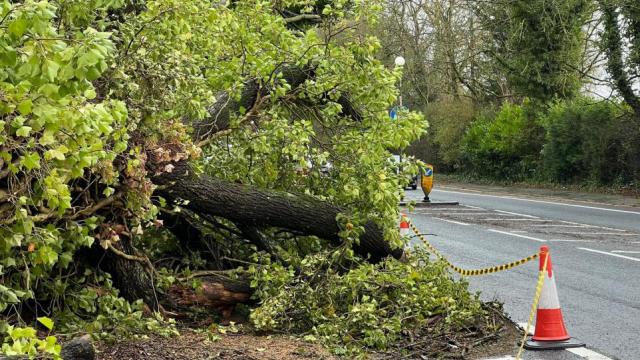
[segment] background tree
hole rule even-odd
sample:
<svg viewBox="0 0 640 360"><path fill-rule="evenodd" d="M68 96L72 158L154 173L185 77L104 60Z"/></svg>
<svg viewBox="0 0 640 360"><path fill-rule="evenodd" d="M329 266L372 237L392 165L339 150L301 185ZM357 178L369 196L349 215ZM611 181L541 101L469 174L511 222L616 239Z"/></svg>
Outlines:
<svg viewBox="0 0 640 360"><path fill-rule="evenodd" d="M597 1L602 15L604 29L602 33L602 47L606 55L608 72L611 77L617 91L634 112L636 120L640 122L640 97L636 91L640 66L640 9L635 1L603 1Z"/></svg>
<svg viewBox="0 0 640 360"><path fill-rule="evenodd" d="M518 95L546 101L555 97L566 98L576 94L581 88L582 71L581 66L585 53L585 25L592 15L591 0L579 0L559 1L514 1L489 4L480 4L476 7L485 29L491 32L495 40L493 48L489 49L495 60L504 68L510 85Z"/></svg>

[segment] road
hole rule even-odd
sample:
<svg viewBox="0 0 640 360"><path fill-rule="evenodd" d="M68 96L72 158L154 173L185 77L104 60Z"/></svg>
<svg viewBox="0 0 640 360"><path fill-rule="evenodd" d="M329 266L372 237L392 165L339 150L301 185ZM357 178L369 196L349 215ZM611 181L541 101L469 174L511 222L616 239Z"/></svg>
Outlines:
<svg viewBox="0 0 640 360"><path fill-rule="evenodd" d="M588 348L605 356L598 358L598 354L581 352L580 356L567 351L526 352L525 359L640 359L640 230L640 209L542 198L521 198L514 196L482 193L441 187L432 191L431 201L458 201L461 205L421 208L406 214L423 233L429 233L428 240L453 263L461 267L471 269L498 265L522 258L538 251L541 245L549 246L565 323L570 335L586 343ZM513 320L520 323L526 322L534 295L538 268L538 262L531 263L503 272L469 279L471 289L480 292L483 300L498 300L504 303L505 309ZM407 199L420 201L423 193L419 190L406 192Z"/></svg>

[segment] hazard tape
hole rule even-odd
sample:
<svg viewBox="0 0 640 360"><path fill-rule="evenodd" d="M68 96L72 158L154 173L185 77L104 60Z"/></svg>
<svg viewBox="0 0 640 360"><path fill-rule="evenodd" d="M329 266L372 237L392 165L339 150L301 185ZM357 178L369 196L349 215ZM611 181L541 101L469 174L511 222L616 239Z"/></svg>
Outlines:
<svg viewBox="0 0 640 360"><path fill-rule="evenodd" d="M434 247L429 243L410 220L405 218L409 224L416 237L420 239L428 249L439 258L445 262L448 266L450 268L464 276L469 276L489 274L509 269L521 265L538 258L541 255L538 253L510 263L482 269L475 269L473 270L463 269L454 265L450 262ZM543 287L545 275L547 271L547 265L549 256L546 256L541 270L539 271L534 298L531 308L528 321L525 329L523 338L516 356L516 360L520 360L529 331L533 322Z"/></svg>
<svg viewBox="0 0 640 360"><path fill-rule="evenodd" d="M415 237L418 237L431 252L446 263L449 268L464 276L473 276L490 274L510 269L522 265L539 257L538 253L526 257L516 261L501 265L480 269L464 269L454 265L450 262L434 247L429 243L410 220L406 219L415 234Z"/></svg>
<svg viewBox="0 0 640 360"><path fill-rule="evenodd" d="M543 268L539 271L538 278L536 286L536 290L533 303L530 312L529 317L524 333L522 341L516 356L516 360L520 360L529 331L533 322L535 313L537 309L543 286L544 282L545 274L547 271L547 263L550 256L546 256L543 264Z"/></svg>

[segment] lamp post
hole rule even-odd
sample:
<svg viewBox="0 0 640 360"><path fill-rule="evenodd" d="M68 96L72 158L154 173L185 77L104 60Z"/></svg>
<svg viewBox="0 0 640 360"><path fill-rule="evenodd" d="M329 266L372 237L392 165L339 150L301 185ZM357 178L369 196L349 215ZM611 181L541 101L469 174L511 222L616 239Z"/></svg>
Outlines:
<svg viewBox="0 0 640 360"><path fill-rule="evenodd" d="M400 78L399 91L399 111L401 110L403 106L402 91L401 86L402 88L402 77ZM395 65L401 67L405 65L405 61L404 57L400 56L397 56L394 61Z"/></svg>

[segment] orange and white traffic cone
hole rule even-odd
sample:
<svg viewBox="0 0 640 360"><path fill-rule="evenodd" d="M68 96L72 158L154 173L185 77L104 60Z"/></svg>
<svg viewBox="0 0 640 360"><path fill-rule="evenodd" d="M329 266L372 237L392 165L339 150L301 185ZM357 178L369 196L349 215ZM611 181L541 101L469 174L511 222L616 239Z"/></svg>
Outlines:
<svg viewBox="0 0 640 360"><path fill-rule="evenodd" d="M546 272L546 277L543 284L537 310L535 332L531 339L525 343L524 348L533 350L561 349L585 346L586 345L573 339L569 336L564 323L562 313L559 302L550 254L547 246L540 247L540 271L543 271L545 260L547 261Z"/></svg>
<svg viewBox="0 0 640 360"><path fill-rule="evenodd" d="M401 237L410 236L410 232L411 233L407 217L404 213L400 213L401 217L400 226L400 235Z"/></svg>

